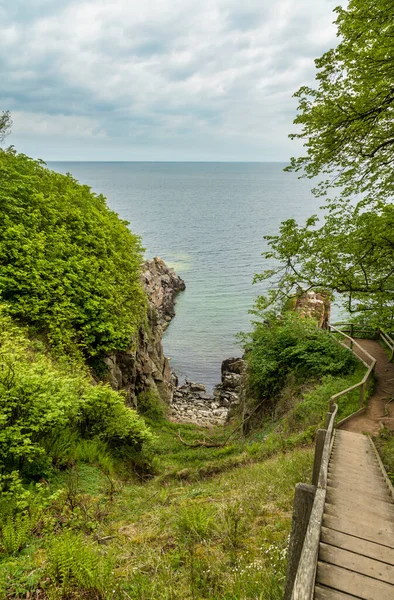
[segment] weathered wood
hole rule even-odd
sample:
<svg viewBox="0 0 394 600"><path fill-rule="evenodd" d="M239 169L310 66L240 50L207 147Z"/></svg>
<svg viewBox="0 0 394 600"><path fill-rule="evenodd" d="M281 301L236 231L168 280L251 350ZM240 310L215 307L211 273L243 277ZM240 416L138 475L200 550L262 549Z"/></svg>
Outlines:
<svg viewBox="0 0 394 600"><path fill-rule="evenodd" d="M326 415L325 425L325 429L327 429L331 420L332 414L332 412L327 412Z"/></svg>
<svg viewBox="0 0 394 600"><path fill-rule="evenodd" d="M314 598L317 600L355 600L355 596L351 595L319 585L315 586L315 594Z"/></svg>
<svg viewBox="0 0 394 600"><path fill-rule="evenodd" d="M313 596L320 535L321 523L324 509L325 495L325 488L317 488L314 502L306 535L297 573L294 584L291 600L310 600Z"/></svg>
<svg viewBox="0 0 394 600"><path fill-rule="evenodd" d="M317 431L316 438L314 461L312 479L312 485L316 486L318 483L319 474L320 470L322 457L327 429L320 429Z"/></svg>
<svg viewBox="0 0 394 600"><path fill-rule="evenodd" d="M352 595L363 600L393 600L393 586L389 584L346 569L319 561L317 571L317 583L327 586Z"/></svg>
<svg viewBox="0 0 394 600"><path fill-rule="evenodd" d="M308 526L315 496L316 486L300 483L296 487L294 496L292 524L288 553L288 561L285 587L284 600L290 600L302 550L306 533Z"/></svg>
<svg viewBox="0 0 394 600"><path fill-rule="evenodd" d="M366 512L372 515L379 516L388 520L394 520L394 505L387 502L382 502L378 500L371 502L369 498L364 498L364 496L352 496L337 494L333 494L331 490L326 495L326 506L332 505L336 507L337 514L343 512L350 512L353 514L359 514L362 512Z"/></svg>
<svg viewBox="0 0 394 600"><path fill-rule="evenodd" d="M394 548L390 548L386 546L358 538L351 535L333 530L323 526L321 532L321 541L328 544L353 552L357 552L362 555L394 566Z"/></svg>
<svg viewBox="0 0 394 600"><path fill-rule="evenodd" d="M360 386L360 390L359 403L360 408L362 408L364 406L365 388L365 384L364 384Z"/></svg>
<svg viewBox="0 0 394 600"><path fill-rule="evenodd" d="M394 567L380 561L340 548L335 547L324 543L320 543L319 557L319 561L339 566L344 568L394 585ZM394 586L392 592L394 596Z"/></svg>
<svg viewBox="0 0 394 600"><path fill-rule="evenodd" d="M338 491L346 491L350 494L358 494L360 490L358 486L351 482L345 481L339 481L333 478L328 477L328 487L332 488ZM388 491L383 493L372 486L368 486L366 485L363 489L363 495L371 498L371 500L375 498L379 500L384 500L390 501L391 497Z"/></svg>
<svg viewBox="0 0 394 600"><path fill-rule="evenodd" d="M394 548L394 536L390 528L386 526L375 529L374 527L368 526L360 522L354 521L347 519L341 518L341 516L336 517L329 515L324 515L323 520L323 526L329 528L358 537L362 539L393 548Z"/></svg>

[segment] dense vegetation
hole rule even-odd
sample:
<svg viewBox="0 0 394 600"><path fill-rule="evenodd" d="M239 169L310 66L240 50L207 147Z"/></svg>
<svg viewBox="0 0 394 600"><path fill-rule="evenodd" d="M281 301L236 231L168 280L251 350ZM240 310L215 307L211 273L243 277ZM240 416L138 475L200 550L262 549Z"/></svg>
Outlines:
<svg viewBox="0 0 394 600"><path fill-rule="evenodd" d="M253 393L260 399L274 400L285 384L286 380L290 376L299 383L314 377L332 375L336 376L349 373L355 369L358 360L346 349L338 346L336 342L327 332L317 328L313 319L303 318L292 312L284 312L279 319L273 315L268 322L265 314L263 319L255 321L252 332L244 337L245 349L249 367L249 383Z"/></svg>
<svg viewBox="0 0 394 600"><path fill-rule="evenodd" d="M267 238L271 249L264 255L274 268L257 277L271 281L272 287L267 304L292 296L297 289L324 288L341 294L348 310L373 324L392 329L394 322L394 250L393 174L394 148L392 67L394 60L394 4L385 0L350 0L347 6L336 8L339 45L316 60L317 72L315 88L302 86L296 95L299 101L298 114L294 122L302 128L293 137L304 140L305 154L292 160L289 168L309 177L318 177L315 194L326 201L320 217L313 216L303 225L292 219L283 223L278 234Z"/></svg>
<svg viewBox="0 0 394 600"><path fill-rule="evenodd" d="M81 185L70 175L65 176L46 169L43 164L16 152L12 149L0 150L0 203L2 215L0 226L0 297L10 315L42 335L60 350L80 349L87 357L100 356L113 350L126 348L144 318L145 310L145 298L140 282L141 247L139 239L128 230L127 224L106 207L104 196L93 194L88 186Z"/></svg>

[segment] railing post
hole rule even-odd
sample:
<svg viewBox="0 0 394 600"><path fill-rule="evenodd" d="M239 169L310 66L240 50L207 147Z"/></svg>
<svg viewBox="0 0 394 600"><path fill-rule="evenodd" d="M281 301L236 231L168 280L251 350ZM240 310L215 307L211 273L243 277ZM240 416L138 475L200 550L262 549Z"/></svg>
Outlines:
<svg viewBox="0 0 394 600"><path fill-rule="evenodd" d="M360 392L359 405L361 409L364 405L365 384L364 384L360 386Z"/></svg>
<svg viewBox="0 0 394 600"><path fill-rule="evenodd" d="M331 418L332 416L332 412L328 412L326 413L325 428L327 429L330 423Z"/></svg>
<svg viewBox="0 0 394 600"><path fill-rule="evenodd" d="M319 475L324 445L326 435L327 431L326 429L320 429L317 431L316 438L314 460L312 476L312 485L317 486Z"/></svg>
<svg viewBox="0 0 394 600"><path fill-rule="evenodd" d="M298 483L295 490L293 509L292 525L288 553L288 560L285 587L284 600L290 600L292 593L295 579L306 533L308 526L316 491L316 487L308 484Z"/></svg>

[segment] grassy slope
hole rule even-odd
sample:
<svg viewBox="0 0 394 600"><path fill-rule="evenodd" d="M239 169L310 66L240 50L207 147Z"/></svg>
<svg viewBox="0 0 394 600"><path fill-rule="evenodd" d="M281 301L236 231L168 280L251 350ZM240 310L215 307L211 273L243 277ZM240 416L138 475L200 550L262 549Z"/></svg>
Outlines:
<svg viewBox="0 0 394 600"><path fill-rule="evenodd" d="M235 437L223 448L189 448L180 441L178 434L189 443L203 439L206 431L190 425L177 425L161 420L149 423L156 435L151 451L157 475L148 482L130 478L130 473L108 477L98 468L95 457L78 462L73 469L58 471L44 483L45 493L56 493L49 503L37 502L38 510L32 505L28 521L4 523L2 529L2 554L0 564L0 598L92 598L202 600L278 600L282 598L285 569L285 551L290 529L293 491L296 482L309 480L313 457L312 434L324 419L328 397L360 380L363 370L339 379L330 377L319 383L298 388L290 381L281 395L282 417L275 413L247 438ZM358 397L354 394L341 400L341 417L353 411ZM219 428L209 434L212 439L223 440L231 429Z"/></svg>

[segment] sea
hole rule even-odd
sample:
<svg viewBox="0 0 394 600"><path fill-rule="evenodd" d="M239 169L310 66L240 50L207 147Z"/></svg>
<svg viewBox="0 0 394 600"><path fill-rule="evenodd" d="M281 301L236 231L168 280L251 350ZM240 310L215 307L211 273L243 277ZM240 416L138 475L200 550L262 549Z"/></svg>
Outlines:
<svg viewBox="0 0 394 600"><path fill-rule="evenodd" d="M96 192L104 194L109 207L130 223L131 230L141 236L147 259L158 255L183 278L187 289L178 296L175 316L164 335L164 350L181 382L185 379L205 384L210 391L220 380L221 363L225 358L242 355L242 349L237 333L250 331L252 317L249 312L258 296L266 291L266 283L253 283L254 275L272 266L261 256L268 246L264 236L277 234L281 221L291 218L303 223L311 214L319 213L319 203L311 193L311 180L299 179L296 174L284 172L285 163L153 162L49 162L48 167L58 172L71 174L82 183L87 184Z"/></svg>

